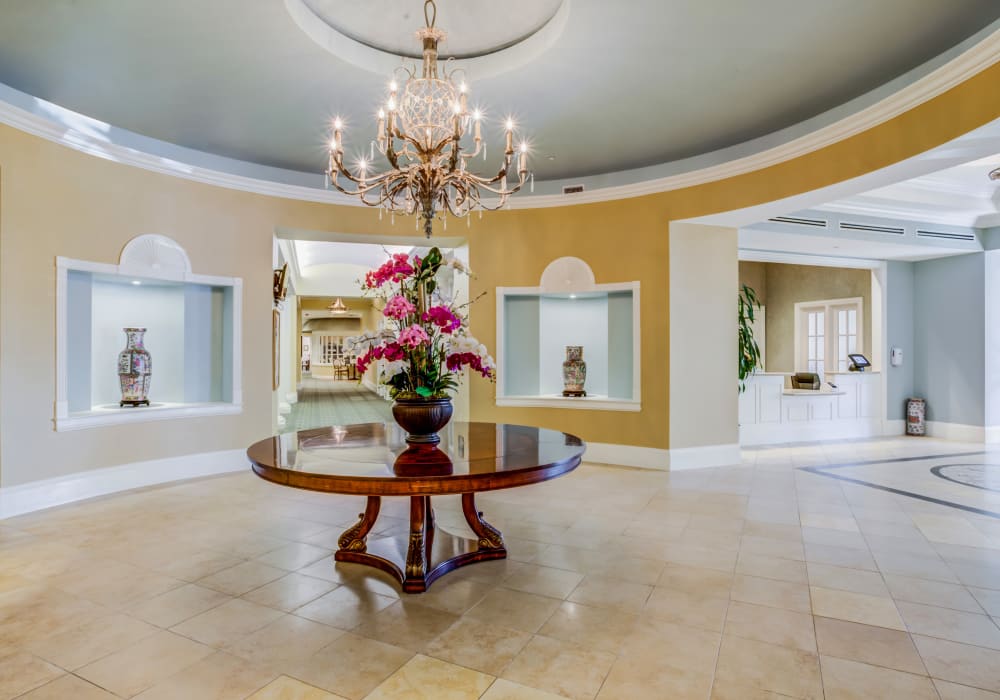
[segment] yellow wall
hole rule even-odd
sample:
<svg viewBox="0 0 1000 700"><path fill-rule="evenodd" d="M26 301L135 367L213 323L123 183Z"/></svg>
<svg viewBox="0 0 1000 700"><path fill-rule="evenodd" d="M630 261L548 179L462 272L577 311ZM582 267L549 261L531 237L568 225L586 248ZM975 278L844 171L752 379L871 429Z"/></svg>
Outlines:
<svg viewBox="0 0 1000 700"><path fill-rule="evenodd" d="M149 172L81 153L0 125L0 428L0 484L5 486L115 464L243 446L271 432L270 362L272 237L276 226L353 234L410 235L407 220L395 228L367 208L324 205L233 191ZM477 274L471 291L490 293L472 311L473 332L492 348L495 340L495 300L491 291L497 286L536 285L543 269L553 258L573 254L589 262L599 282L641 281L642 288L642 413L494 408L492 387L480 381L472 384L472 416L477 419L529 423L565 429L592 441L668 448L669 403L668 222L769 202L855 177L930 149L1000 116L1000 65L995 65L945 94L867 132L789 162L722 181L639 198L551 209L514 210L486 214L469 232L470 262ZM195 271L244 278L243 377L245 412L240 416L159 422L61 433L53 433L55 256L114 263L127 240L142 233L159 233L175 239L189 251Z"/></svg>

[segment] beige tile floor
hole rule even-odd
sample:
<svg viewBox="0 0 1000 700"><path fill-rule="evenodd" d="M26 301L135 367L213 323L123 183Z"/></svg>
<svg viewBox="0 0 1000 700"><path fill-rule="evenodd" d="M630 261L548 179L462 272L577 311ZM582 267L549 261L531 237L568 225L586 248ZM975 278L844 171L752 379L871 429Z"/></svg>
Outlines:
<svg viewBox="0 0 1000 700"><path fill-rule="evenodd" d="M740 466L668 474L591 465L546 484L483 496L479 505L507 537L510 559L467 567L440 580L425 595L401 596L395 583L370 569L330 561L337 537L360 513L360 499L284 489L245 473L147 489L0 522L0 698L69 700L380 699L411 698L509 700L646 698L748 700L769 698L1000 700L1000 565L1000 520L804 471L800 467L977 451L983 447L921 440L892 440L748 450ZM928 477L929 468L947 458L850 467L852 476L996 511L997 494ZM405 503L387 502L377 529L383 537L405 530ZM438 523L452 527L462 519L455 499L436 499ZM979 463L1000 462L1000 452L975 458Z"/></svg>

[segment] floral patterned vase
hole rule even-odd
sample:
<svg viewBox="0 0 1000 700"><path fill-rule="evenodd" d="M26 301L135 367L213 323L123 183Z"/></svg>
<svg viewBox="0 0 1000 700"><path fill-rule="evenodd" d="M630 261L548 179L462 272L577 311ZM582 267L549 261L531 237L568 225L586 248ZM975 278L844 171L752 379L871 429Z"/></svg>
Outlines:
<svg viewBox="0 0 1000 700"><path fill-rule="evenodd" d="M584 389L587 369L586 364L583 360L583 346L566 346L566 359L562 366L564 389L561 395L569 397L577 397L586 396Z"/></svg>
<svg viewBox="0 0 1000 700"><path fill-rule="evenodd" d="M146 328L123 328L127 338L127 347L118 355L118 370L121 392L120 406L149 406L148 394L151 376L151 358L143 343Z"/></svg>

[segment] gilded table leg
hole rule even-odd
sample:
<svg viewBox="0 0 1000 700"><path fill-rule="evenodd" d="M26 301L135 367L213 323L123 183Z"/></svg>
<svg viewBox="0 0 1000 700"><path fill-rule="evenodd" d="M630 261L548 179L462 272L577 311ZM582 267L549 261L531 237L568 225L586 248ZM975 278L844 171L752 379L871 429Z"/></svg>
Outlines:
<svg viewBox="0 0 1000 700"><path fill-rule="evenodd" d="M476 507L473 493L464 493L462 497L462 506L465 517L470 527L478 538L478 546L480 550L504 550L504 542L501 532L482 518L482 512L478 511Z"/></svg>
<svg viewBox="0 0 1000 700"><path fill-rule="evenodd" d="M428 550L429 540L426 538L429 512L429 498L425 496L411 496L410 528L403 584L404 590L410 592L421 592L427 589Z"/></svg>
<svg viewBox="0 0 1000 700"><path fill-rule="evenodd" d="M359 515L360 521L344 532L338 540L339 548L343 550L358 552L365 552L367 548L366 539L376 520L380 509L380 496L368 496L365 512Z"/></svg>

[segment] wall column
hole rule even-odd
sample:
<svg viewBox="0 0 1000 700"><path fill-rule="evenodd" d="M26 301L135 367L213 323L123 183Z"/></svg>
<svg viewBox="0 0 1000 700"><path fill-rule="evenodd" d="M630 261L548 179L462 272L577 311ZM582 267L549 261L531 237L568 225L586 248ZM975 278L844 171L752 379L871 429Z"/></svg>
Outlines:
<svg viewBox="0 0 1000 700"><path fill-rule="evenodd" d="M669 402L670 470L736 464L740 462L738 417L737 354L738 350L737 315L738 273L737 229L733 228L671 222L669 233L669 313L670 351Z"/></svg>

